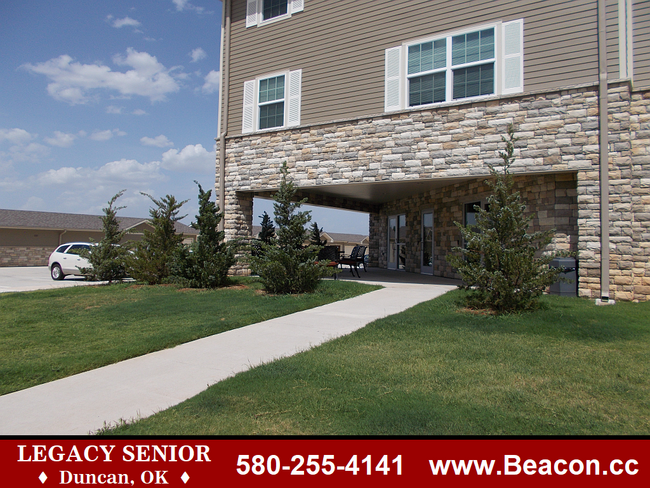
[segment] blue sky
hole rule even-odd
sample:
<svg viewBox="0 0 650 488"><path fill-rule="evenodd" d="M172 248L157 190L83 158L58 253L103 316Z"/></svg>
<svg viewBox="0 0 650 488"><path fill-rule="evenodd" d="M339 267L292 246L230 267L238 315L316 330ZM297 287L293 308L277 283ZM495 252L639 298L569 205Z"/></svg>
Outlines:
<svg viewBox="0 0 650 488"><path fill-rule="evenodd" d="M107 2L92 0L2 0L0 8L0 208L98 214L116 192L127 189L117 204L127 206L119 215L147 217L151 201L140 192L159 197L170 193L180 200L190 199L183 209L189 223L197 211L195 179L207 190L214 187L217 123L221 2L214 0L114 0ZM333 232L367 233L367 215L309 208L319 225ZM254 224L260 224L257 216L266 211L272 216L272 202L255 200Z"/></svg>

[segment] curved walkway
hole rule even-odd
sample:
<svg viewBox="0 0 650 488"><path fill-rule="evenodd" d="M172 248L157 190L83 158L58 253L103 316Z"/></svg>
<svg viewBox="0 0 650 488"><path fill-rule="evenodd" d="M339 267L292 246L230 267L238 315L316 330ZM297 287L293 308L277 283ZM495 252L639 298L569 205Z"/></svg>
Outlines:
<svg viewBox="0 0 650 488"><path fill-rule="evenodd" d="M364 295L240 328L104 367L6 395L0 397L0 435L84 435L120 421L146 417L177 404L199 393L212 384L258 365L303 351L335 338L348 334L377 319L398 313L419 303L439 296L456 287L451 280L444 280L444 284L398 283L386 282L386 273L368 273L366 282L380 282L384 288ZM430 283L435 283L434 279L426 279Z"/></svg>

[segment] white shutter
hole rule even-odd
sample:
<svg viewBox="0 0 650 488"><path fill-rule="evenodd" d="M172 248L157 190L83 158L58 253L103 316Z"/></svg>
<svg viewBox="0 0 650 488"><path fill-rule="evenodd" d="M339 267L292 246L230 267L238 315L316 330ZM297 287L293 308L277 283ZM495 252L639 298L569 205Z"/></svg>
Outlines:
<svg viewBox="0 0 650 488"><path fill-rule="evenodd" d="M300 125L301 109L301 86L302 70L289 71L288 80L287 111L287 120L286 124L288 127Z"/></svg>
<svg viewBox="0 0 650 488"><path fill-rule="evenodd" d="M503 32L503 94L517 93L522 92L524 88L523 67L523 19L502 24Z"/></svg>
<svg viewBox="0 0 650 488"><path fill-rule="evenodd" d="M290 14L300 12L304 10L304 0L290 0Z"/></svg>
<svg viewBox="0 0 650 488"><path fill-rule="evenodd" d="M389 48L385 52L385 112L400 110L402 108L401 99L402 86L400 69L401 65L402 47Z"/></svg>
<svg viewBox="0 0 650 488"><path fill-rule="evenodd" d="M256 93L256 89L257 85L255 80L254 80L244 82L243 104L242 133L250 133L255 131Z"/></svg>
<svg viewBox="0 0 650 488"><path fill-rule="evenodd" d="M247 0L246 24L246 28L247 27L257 26L258 22L258 0Z"/></svg>

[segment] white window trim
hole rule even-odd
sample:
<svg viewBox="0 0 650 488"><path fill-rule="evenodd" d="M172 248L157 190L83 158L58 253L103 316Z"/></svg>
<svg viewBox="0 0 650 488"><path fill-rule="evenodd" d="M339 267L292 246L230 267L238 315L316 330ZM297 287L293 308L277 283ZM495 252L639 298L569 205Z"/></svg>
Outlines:
<svg viewBox="0 0 650 488"><path fill-rule="evenodd" d="M259 76L244 83L242 126L242 133L244 134L265 131L272 131L295 126L300 125L301 99L301 92L302 70L287 70ZM271 127L263 129L259 129L260 106L280 102L281 100L284 104L284 124L281 126ZM259 100L259 91L260 81L274 77L285 76L284 89L284 98L268 102L261 103Z"/></svg>
<svg viewBox="0 0 650 488"><path fill-rule="evenodd" d="M401 110L425 108L433 106L450 105L463 102L493 98L500 95L523 92L523 18L509 22L495 22L461 29L419 39L407 41L396 47L387 49L385 57L385 112ZM495 37L494 76L494 93L487 95L457 99L453 99L453 77L449 74L455 69L460 69L492 62L487 60L452 66L451 50L452 46L451 39L455 36L484 30L494 28ZM448 62L446 67L410 75L408 73L408 47L442 39L446 39L447 57ZM446 72L446 101L414 106L409 106L409 79L438 72ZM507 28L511 31L519 32L519 50L513 54L507 54L503 32ZM511 70L508 74L514 76L515 86L504 88L507 67ZM510 64L506 67L506 58ZM398 66L390 63L399 62Z"/></svg>
<svg viewBox="0 0 650 488"><path fill-rule="evenodd" d="M287 13L267 20L263 20L263 6L264 0L247 0L246 24L246 28L256 26L260 27L290 18L294 14L303 11L305 0L287 0Z"/></svg>

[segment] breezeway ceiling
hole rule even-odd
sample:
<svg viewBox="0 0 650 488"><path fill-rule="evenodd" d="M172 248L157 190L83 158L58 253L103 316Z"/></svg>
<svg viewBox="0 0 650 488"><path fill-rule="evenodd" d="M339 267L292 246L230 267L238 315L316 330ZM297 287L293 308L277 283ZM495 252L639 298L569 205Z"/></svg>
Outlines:
<svg viewBox="0 0 650 488"><path fill-rule="evenodd" d="M347 201L357 202L369 207L367 211L392 201L398 200L440 189L446 186L463 183L474 180L484 180L489 178L489 174L478 174L480 175L439 178L413 179L401 181L390 181L355 183L346 183L326 185L304 186L298 186L298 191L301 196L317 195ZM256 197L263 198L270 198L277 189L254 190L250 192ZM318 205L318 203L309 201L309 204ZM530 171L525 173L529 175L535 173ZM540 172L540 174L548 175L549 173ZM515 178L518 173L514 173Z"/></svg>

